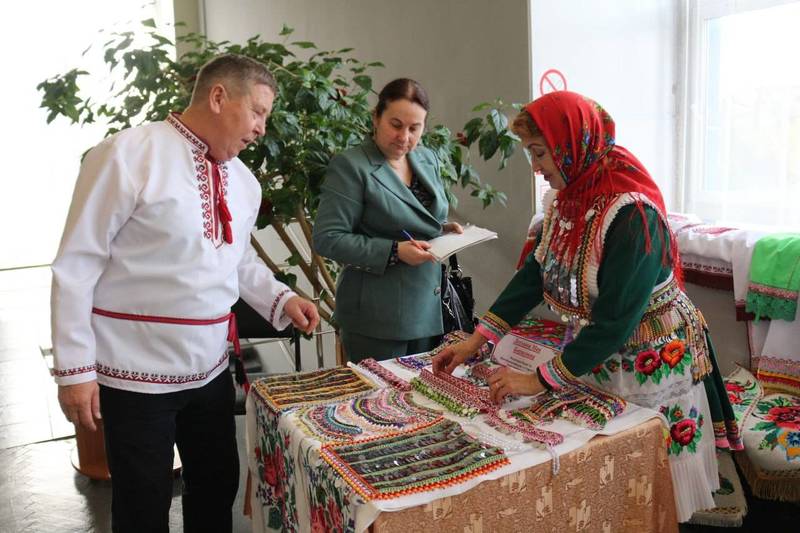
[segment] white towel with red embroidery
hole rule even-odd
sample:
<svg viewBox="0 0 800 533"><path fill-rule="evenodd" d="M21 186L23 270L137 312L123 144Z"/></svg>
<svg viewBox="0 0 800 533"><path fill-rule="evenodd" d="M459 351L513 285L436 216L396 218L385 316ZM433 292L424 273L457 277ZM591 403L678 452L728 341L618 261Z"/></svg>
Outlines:
<svg viewBox="0 0 800 533"><path fill-rule="evenodd" d="M51 299L54 372L57 383L67 385L97 379L99 383L121 389L152 393L169 392L202 386L227 368L227 323L196 325L127 320L92 314L93 307L116 313L175 319L208 320L226 315L239 295L280 330L291 323L282 311L287 300L296 294L277 280L251 247L250 237L261 200L261 188L253 175L238 158L218 164L207 157L207 146L173 115L165 121L128 129L107 139L88 152L82 164L58 254L52 265L53 279ZM225 243L219 208L220 195L226 199L231 220L232 244Z"/></svg>

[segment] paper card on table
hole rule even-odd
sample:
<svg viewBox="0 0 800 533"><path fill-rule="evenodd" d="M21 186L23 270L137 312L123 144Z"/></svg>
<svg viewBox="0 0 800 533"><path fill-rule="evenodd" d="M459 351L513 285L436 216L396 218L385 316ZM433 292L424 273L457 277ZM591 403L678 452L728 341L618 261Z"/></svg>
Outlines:
<svg viewBox="0 0 800 533"><path fill-rule="evenodd" d="M462 234L454 233L446 233L441 236L428 241L431 246L428 250L438 261L442 262L452 255L477 244L497 238L497 233L487 229L471 225L466 225Z"/></svg>
<svg viewBox="0 0 800 533"><path fill-rule="evenodd" d="M525 373L532 373L536 371L536 367L546 362L561 353L564 337L566 333L566 326L548 320L530 319L524 321L512 329L498 342L493 351L491 359L497 363Z"/></svg>

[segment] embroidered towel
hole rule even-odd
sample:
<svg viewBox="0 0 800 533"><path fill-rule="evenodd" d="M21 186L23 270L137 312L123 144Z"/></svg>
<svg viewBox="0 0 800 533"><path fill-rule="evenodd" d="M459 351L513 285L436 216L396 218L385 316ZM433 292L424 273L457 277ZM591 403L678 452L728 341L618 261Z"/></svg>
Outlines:
<svg viewBox="0 0 800 533"><path fill-rule="evenodd" d="M798 294L800 287L800 233L785 233L765 236L756 243L750 266L750 277L746 302L746 311L754 313L757 321L760 317L793 321L796 313Z"/></svg>

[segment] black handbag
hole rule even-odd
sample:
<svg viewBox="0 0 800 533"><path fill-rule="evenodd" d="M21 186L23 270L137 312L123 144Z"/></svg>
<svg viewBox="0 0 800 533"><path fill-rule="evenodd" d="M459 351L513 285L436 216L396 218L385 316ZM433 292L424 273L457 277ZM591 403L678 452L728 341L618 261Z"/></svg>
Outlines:
<svg viewBox="0 0 800 533"><path fill-rule="evenodd" d="M472 334L476 324L474 316L474 301L471 277L464 277L455 254L449 257L449 265L442 265L441 295L442 299L442 311L443 325L445 334L455 330L462 330Z"/></svg>

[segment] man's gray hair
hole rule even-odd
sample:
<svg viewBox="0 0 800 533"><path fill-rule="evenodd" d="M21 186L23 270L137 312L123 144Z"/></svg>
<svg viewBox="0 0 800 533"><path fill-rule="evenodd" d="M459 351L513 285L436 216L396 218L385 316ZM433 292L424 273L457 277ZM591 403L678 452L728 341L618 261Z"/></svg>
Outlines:
<svg viewBox="0 0 800 533"><path fill-rule="evenodd" d="M211 88L218 83L222 85L236 96L243 94L251 84L262 84L267 86L277 95L277 84L274 77L264 64L246 56L235 54L223 54L215 57L202 66L197 75L192 97L192 103L207 96Z"/></svg>

